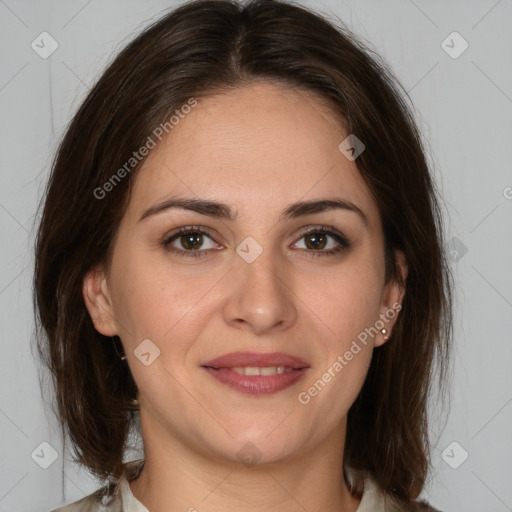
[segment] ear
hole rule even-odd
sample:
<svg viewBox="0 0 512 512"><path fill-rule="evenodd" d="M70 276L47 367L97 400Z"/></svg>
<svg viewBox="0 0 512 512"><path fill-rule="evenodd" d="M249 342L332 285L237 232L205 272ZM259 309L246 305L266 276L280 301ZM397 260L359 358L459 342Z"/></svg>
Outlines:
<svg viewBox="0 0 512 512"><path fill-rule="evenodd" d="M399 250L395 250L395 259L404 284L404 287L396 280L391 280L384 288L382 297L381 306L380 321L378 325L384 324L380 329L375 339L374 347L380 346L387 342L391 336L393 327L398 318L399 312L402 307L403 298L405 294L405 284L408 272L408 267L406 257L403 251ZM384 335L381 331L383 327L387 331Z"/></svg>
<svg viewBox="0 0 512 512"><path fill-rule="evenodd" d="M118 334L113 307L108 286L106 274L102 266L93 269L84 277L82 290L85 303L97 331L106 336L113 336Z"/></svg>

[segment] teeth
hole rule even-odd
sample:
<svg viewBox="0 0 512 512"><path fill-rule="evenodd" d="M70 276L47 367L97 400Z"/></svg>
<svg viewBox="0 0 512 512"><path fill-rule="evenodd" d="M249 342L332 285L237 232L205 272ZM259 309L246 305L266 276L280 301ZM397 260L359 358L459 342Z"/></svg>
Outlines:
<svg viewBox="0 0 512 512"><path fill-rule="evenodd" d="M250 376L267 376L271 375L287 373L293 371L293 369L289 367L281 366L272 366L270 367L232 367L231 369L236 372L243 375Z"/></svg>

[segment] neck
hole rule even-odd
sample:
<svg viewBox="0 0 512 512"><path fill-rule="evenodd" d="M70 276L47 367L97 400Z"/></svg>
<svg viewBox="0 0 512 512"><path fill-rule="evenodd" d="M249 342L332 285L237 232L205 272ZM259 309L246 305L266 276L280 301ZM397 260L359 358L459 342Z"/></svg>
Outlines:
<svg viewBox="0 0 512 512"><path fill-rule="evenodd" d="M333 432L330 437L307 452L286 459L248 467L241 463L201 452L163 431L157 432L153 430L149 436L144 436L145 463L139 477L129 483L133 494L150 512L162 512L170 510L180 510L190 512L232 512L242 510L246 512L275 512L285 510L321 510L325 512L356 512L360 499L351 495L343 476L342 461L345 436L345 425L340 429ZM142 428L144 432L144 421L141 415Z"/></svg>

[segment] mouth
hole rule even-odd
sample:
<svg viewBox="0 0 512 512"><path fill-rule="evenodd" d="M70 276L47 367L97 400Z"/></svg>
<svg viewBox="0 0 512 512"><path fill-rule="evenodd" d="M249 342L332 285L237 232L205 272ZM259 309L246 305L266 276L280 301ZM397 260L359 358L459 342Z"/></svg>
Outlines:
<svg viewBox="0 0 512 512"><path fill-rule="evenodd" d="M223 384L243 393L257 395L267 395L276 393L294 384L303 377L310 367L307 363L292 355L281 353L269 353L265 354L252 352L234 352L219 357L203 364L202 367L214 378Z"/></svg>

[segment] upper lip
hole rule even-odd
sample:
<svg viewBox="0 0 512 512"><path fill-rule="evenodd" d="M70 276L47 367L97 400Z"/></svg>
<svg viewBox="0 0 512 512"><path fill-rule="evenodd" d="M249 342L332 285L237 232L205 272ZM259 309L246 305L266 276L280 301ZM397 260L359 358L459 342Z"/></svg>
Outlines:
<svg viewBox="0 0 512 512"><path fill-rule="evenodd" d="M202 366L216 368L243 367L261 367L284 366L296 369L300 369L310 367L307 363L297 357L287 354L278 352L270 353L244 352L231 352L211 360L202 364Z"/></svg>

